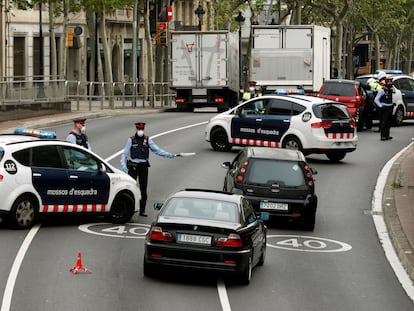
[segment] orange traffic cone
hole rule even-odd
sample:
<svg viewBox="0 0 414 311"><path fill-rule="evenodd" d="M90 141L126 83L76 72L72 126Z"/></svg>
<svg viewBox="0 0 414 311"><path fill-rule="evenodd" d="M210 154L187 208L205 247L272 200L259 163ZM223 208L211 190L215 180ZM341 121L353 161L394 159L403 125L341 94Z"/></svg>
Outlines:
<svg viewBox="0 0 414 311"><path fill-rule="evenodd" d="M82 262L81 253L82 252L78 252L78 255L76 265L72 268L70 270L73 274L77 274L80 270L82 270L88 273L93 273L90 270L83 266Z"/></svg>

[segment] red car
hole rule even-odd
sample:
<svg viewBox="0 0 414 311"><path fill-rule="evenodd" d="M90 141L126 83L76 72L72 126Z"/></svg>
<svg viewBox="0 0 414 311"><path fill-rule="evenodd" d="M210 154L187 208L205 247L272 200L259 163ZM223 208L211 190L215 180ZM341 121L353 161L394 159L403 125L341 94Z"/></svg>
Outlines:
<svg viewBox="0 0 414 311"><path fill-rule="evenodd" d="M369 96L365 89L363 87L358 81L342 79L334 79L325 81L321 87L318 93L319 97L337 101L342 103L346 105L352 116L357 123L357 129L360 130L362 129L364 121L363 119L365 106L368 100Z"/></svg>

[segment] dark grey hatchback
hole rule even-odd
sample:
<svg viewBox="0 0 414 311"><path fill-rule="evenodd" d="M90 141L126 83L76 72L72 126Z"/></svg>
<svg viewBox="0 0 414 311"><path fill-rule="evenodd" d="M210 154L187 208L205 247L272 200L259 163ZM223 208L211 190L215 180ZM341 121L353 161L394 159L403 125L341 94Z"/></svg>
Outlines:
<svg viewBox="0 0 414 311"><path fill-rule="evenodd" d="M315 169L310 168L306 161L304 156L300 151L276 148L256 147L245 147L236 156L232 162L225 162L221 165L228 170L227 171L224 181L223 191L227 191L237 193L244 194L258 213L264 213L270 216L284 217L296 220L300 220L304 229L311 231L314 229L315 223L317 204L313 174L317 173Z"/></svg>

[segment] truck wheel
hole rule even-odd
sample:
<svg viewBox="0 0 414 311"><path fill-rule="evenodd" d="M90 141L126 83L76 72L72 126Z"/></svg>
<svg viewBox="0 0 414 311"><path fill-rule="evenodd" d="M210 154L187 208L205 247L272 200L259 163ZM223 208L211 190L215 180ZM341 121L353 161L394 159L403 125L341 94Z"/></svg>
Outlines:
<svg viewBox="0 0 414 311"><path fill-rule="evenodd" d="M115 224L122 224L128 222L132 217L134 213L134 201L130 194L122 193L117 195L112 204L109 214L106 215L106 219L111 222Z"/></svg>
<svg viewBox="0 0 414 311"><path fill-rule="evenodd" d="M17 229L26 229L31 228L34 224L37 218L38 212L38 206L37 201L34 197L27 195L23 195L19 197L14 202L9 215L9 219L12 226Z"/></svg>
<svg viewBox="0 0 414 311"><path fill-rule="evenodd" d="M283 148L288 149L302 151L302 146L300 142L296 137L292 136L285 138L282 145Z"/></svg>
<svg viewBox="0 0 414 311"><path fill-rule="evenodd" d="M227 151L231 150L232 146L229 144L227 135L224 129L220 128L216 129L214 129L211 134L210 141L210 143L212 147L215 151Z"/></svg>
<svg viewBox="0 0 414 311"><path fill-rule="evenodd" d="M397 126L401 126L403 122L404 118L404 112L402 107L398 107L395 113L393 120L394 125Z"/></svg>

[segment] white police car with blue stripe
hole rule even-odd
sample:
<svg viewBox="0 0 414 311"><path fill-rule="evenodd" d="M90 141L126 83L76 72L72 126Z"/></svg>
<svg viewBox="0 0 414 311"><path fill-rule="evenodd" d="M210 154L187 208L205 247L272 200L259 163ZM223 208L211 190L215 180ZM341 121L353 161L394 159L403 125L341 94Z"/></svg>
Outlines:
<svg viewBox="0 0 414 311"><path fill-rule="evenodd" d="M234 146L252 146L279 147L303 151L304 155L313 154L325 154L333 162L341 161L347 153L356 150L358 140L356 124L345 105L337 102L312 96L300 95L285 92L286 95L267 95L254 98L242 103L231 109L215 116L208 122L205 132L205 140L209 142L214 150L221 151L228 151Z"/></svg>
<svg viewBox="0 0 414 311"><path fill-rule="evenodd" d="M139 209L140 192L135 180L120 170L112 166L94 153L78 145L56 139L56 134L52 131L25 129L16 129L14 134L0 134L0 196L2 200L0 207L0 213L14 228L23 229L29 228L34 225L40 215L44 215L52 213L92 213L102 215L108 220L114 223L127 223Z"/></svg>

